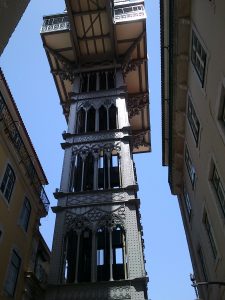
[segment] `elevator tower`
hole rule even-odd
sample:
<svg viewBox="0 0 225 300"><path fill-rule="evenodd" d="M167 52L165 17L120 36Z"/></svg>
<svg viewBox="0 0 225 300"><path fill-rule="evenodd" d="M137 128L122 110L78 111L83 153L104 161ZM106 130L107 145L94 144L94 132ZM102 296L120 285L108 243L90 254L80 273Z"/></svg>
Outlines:
<svg viewBox="0 0 225 300"><path fill-rule="evenodd" d="M106 300L123 299L142 300L147 299L147 278L144 263L142 229L139 208L140 201L137 196L138 187L133 155L150 151L147 57L146 30L146 14L143 0L65 0L66 8L64 13L45 17L41 31L43 43L59 95L64 114L69 127L63 134L64 141L61 145L65 152L60 187L54 194L59 203L53 209L56 215L49 283L45 299L58 300L68 299L89 300Z"/></svg>

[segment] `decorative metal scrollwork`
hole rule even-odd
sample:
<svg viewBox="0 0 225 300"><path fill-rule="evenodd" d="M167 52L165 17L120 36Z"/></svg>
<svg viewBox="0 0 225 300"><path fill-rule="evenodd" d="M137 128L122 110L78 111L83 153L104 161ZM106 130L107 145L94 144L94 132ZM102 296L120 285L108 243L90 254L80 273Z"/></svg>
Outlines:
<svg viewBox="0 0 225 300"><path fill-rule="evenodd" d="M91 145L84 145L86 146L81 145L77 145L73 147L73 154L78 154L78 153L82 155L88 155L86 154L91 153L95 156L98 154L100 154L100 151L105 151L106 153L110 152L110 155L112 151L115 150L119 153L121 149L119 141L118 143L114 143L100 144L102 143Z"/></svg>
<svg viewBox="0 0 225 300"><path fill-rule="evenodd" d="M148 133L148 131L143 131L145 132L142 132L134 136L133 137L133 148L137 148L138 149L140 147L148 147L149 145L145 140L146 133Z"/></svg>
<svg viewBox="0 0 225 300"><path fill-rule="evenodd" d="M129 118L135 117L134 116L139 114L139 113L148 103L148 94L139 94L131 96L130 96L127 103L128 109Z"/></svg>

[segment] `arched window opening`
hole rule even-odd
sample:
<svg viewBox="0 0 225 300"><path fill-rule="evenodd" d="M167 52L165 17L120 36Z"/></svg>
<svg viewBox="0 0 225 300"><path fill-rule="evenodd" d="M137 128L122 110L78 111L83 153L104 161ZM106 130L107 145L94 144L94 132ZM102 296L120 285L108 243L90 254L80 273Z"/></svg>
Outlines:
<svg viewBox="0 0 225 300"><path fill-rule="evenodd" d="M88 86L88 78L87 74L83 74L82 76L81 83L81 92L87 92Z"/></svg>
<svg viewBox="0 0 225 300"><path fill-rule="evenodd" d="M69 283L74 283L76 278L75 277L76 268L77 252L77 236L76 232L71 230L67 235L65 239L65 256L64 271L63 269L64 275L64 282Z"/></svg>
<svg viewBox="0 0 225 300"><path fill-rule="evenodd" d="M98 162L98 188L100 189L104 189L117 188L121 187L120 171L120 167L119 156L111 153L111 154L107 152L103 153L103 150L100 154Z"/></svg>
<svg viewBox="0 0 225 300"><path fill-rule="evenodd" d="M97 280L100 281L108 281L110 278L110 245L108 228L107 227L103 227L103 228L98 229L97 234Z"/></svg>
<svg viewBox="0 0 225 300"><path fill-rule="evenodd" d="M106 90L106 76L105 72L101 72L100 75L100 90Z"/></svg>
<svg viewBox="0 0 225 300"><path fill-rule="evenodd" d="M77 192L81 191L82 181L83 159L80 157L81 156L77 154L73 157L71 165L70 182L70 191L73 192Z"/></svg>
<svg viewBox="0 0 225 300"><path fill-rule="evenodd" d="M112 72L108 72L108 89L112 89L115 88L115 78L113 70Z"/></svg>
<svg viewBox="0 0 225 300"><path fill-rule="evenodd" d="M107 130L107 109L102 105L99 110L99 128L100 132L102 130Z"/></svg>
<svg viewBox="0 0 225 300"><path fill-rule="evenodd" d="M89 76L89 91L96 91L96 73L91 73Z"/></svg>
<svg viewBox="0 0 225 300"><path fill-rule="evenodd" d="M119 188L121 186L120 181L119 163L119 157L118 155L114 155L112 156L111 157L110 166L110 170L111 188Z"/></svg>
<svg viewBox="0 0 225 300"><path fill-rule="evenodd" d="M109 186L109 176L108 169L109 171L108 159L107 155L102 153L100 157L99 157L98 174L98 185L99 189L107 189Z"/></svg>
<svg viewBox="0 0 225 300"><path fill-rule="evenodd" d="M96 116L94 107L92 105L91 108L88 110L87 115L87 132L94 132L95 130L95 120Z"/></svg>
<svg viewBox="0 0 225 300"><path fill-rule="evenodd" d="M111 105L109 109L109 128L110 130L117 129L117 107L115 105Z"/></svg>
<svg viewBox="0 0 225 300"><path fill-rule="evenodd" d="M76 132L79 134L85 133L85 117L86 113L84 109L82 108L78 111L77 116L77 124L76 128L77 126L76 130L77 128Z"/></svg>
<svg viewBox="0 0 225 300"><path fill-rule="evenodd" d="M91 269L92 263L92 233L90 229L86 229L82 231L80 238L79 256L79 260L78 277L78 282L90 282L91 280L91 273L92 267Z"/></svg>
<svg viewBox="0 0 225 300"><path fill-rule="evenodd" d="M83 190L85 191L89 190L93 190L93 186L94 172L94 159L92 153L89 153L86 159L85 158L84 169L84 173L82 177L83 177ZM81 177L81 174L80 175Z"/></svg>
<svg viewBox="0 0 225 300"><path fill-rule="evenodd" d="M100 189L104 189L104 185L105 187L104 182L104 160L103 153L101 153L99 157L98 164L98 188Z"/></svg>
<svg viewBox="0 0 225 300"><path fill-rule="evenodd" d="M113 229L112 234L112 243L113 263L113 278L114 280L118 280L125 279L127 266L126 263L125 241L125 237L124 232L120 226L118 226Z"/></svg>

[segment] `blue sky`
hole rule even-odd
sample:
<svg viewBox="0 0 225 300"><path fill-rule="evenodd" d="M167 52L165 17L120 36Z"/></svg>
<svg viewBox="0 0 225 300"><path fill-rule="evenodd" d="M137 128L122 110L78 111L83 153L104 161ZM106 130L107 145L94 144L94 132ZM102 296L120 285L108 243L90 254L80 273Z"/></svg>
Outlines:
<svg viewBox="0 0 225 300"><path fill-rule="evenodd" d="M137 155L135 158L140 191L142 222L144 230L146 266L150 280L149 285L149 300L195 300L193 289L190 284L189 275L192 271L184 230L176 197L171 196L167 180L167 168L161 166L161 108L160 57L160 42L159 1L153 0L146 0L146 6L148 18L147 29L148 35L149 74L152 153ZM42 16L62 12L64 8L64 0L32 0L22 19L0 59L0 63L35 148L48 178L49 184L46 188L52 207L57 204L52 194L59 186L63 156L63 151L60 146L62 139L61 133L66 129L66 123L63 116L58 97L39 33L42 22ZM54 215L50 210L49 215L42 221L41 231L51 249L54 226Z"/></svg>

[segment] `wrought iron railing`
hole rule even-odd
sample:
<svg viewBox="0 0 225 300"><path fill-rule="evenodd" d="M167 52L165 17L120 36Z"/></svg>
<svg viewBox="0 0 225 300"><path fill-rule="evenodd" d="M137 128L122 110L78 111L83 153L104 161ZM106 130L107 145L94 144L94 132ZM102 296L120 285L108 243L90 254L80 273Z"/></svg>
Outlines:
<svg viewBox="0 0 225 300"><path fill-rule="evenodd" d="M0 92L0 122L3 122L5 126L5 131L8 135L11 141L14 146L16 151L20 158L26 170L28 176L36 192L40 198L41 203L43 204L45 209L46 213L48 212L49 206L50 203L43 187L41 183L37 173L35 169L31 158L22 139L18 129L16 123L13 119L3 97Z"/></svg>
<svg viewBox="0 0 225 300"><path fill-rule="evenodd" d="M57 31L70 30L70 24L69 19L67 15L65 15L63 16L53 17L45 18L41 29L41 33L52 32Z"/></svg>
<svg viewBox="0 0 225 300"><path fill-rule="evenodd" d="M146 15L144 5L136 5L132 6L122 7L114 9L114 20L115 24L117 22L133 20L144 18L146 17Z"/></svg>

